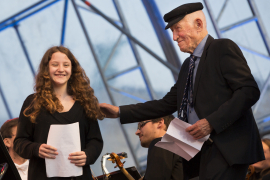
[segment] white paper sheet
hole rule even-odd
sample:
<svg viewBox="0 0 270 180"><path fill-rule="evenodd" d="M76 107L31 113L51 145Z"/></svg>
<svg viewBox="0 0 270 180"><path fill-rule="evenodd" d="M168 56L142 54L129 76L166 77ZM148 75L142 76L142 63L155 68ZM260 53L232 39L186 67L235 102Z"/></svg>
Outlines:
<svg viewBox="0 0 270 180"><path fill-rule="evenodd" d="M47 177L62 177L81 176L82 174L82 167L78 167L74 164L70 162L68 158L70 153L77 152L81 151L80 135L79 128L79 122L71 124L63 125L51 125L50 128L47 141L47 144L57 148L58 156L57 154L55 159L49 159L45 158L46 169Z"/></svg>
<svg viewBox="0 0 270 180"><path fill-rule="evenodd" d="M198 140L194 140L192 136L184 130L188 127L192 125L190 124L189 124L177 118L175 118L170 124L168 129L166 133L159 142L156 143L155 146L168 150L184 158L188 161L191 159L200 151L203 144L209 137L210 135L207 136Z"/></svg>

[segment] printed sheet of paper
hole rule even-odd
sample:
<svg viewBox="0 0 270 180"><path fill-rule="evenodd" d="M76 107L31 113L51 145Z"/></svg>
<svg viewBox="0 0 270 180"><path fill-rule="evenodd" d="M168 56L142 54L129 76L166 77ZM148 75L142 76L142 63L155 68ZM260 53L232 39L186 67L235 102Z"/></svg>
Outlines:
<svg viewBox="0 0 270 180"><path fill-rule="evenodd" d="M188 127L192 125L190 124L189 124L177 118L175 118L170 124L168 129L166 133L159 142L155 144L155 146L168 150L184 158L188 161L191 159L200 151L203 144L209 137L210 135L207 136L198 140L194 140L192 136L184 130Z"/></svg>
<svg viewBox="0 0 270 180"><path fill-rule="evenodd" d="M68 159L70 153L81 151L80 135L79 128L79 122L71 124L63 125L51 125L50 128L47 141L47 144L57 148L58 156L57 154L55 159L49 159L45 158L46 169L47 177L62 177L81 176L82 174L82 167L78 167L74 165L76 164L71 163Z"/></svg>

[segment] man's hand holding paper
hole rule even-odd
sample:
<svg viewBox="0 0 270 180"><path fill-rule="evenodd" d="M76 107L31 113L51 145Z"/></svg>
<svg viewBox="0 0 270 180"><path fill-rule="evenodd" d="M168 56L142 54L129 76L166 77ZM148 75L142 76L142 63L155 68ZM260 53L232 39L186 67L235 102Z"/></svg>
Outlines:
<svg viewBox="0 0 270 180"><path fill-rule="evenodd" d="M192 125L187 128L186 127L186 132L187 132L196 140L200 139L208 135L212 132L213 128L212 127L206 119L202 119L196 122L196 123Z"/></svg>
<svg viewBox="0 0 270 180"><path fill-rule="evenodd" d="M193 129L192 125L185 122L176 118L171 122L166 134L162 137L161 141L156 144L155 146L160 147L164 149L166 149L184 158L189 161L192 158L200 151L203 144L209 137L210 136L209 134L206 136L200 139L196 140L191 134L185 130L190 127ZM197 128L200 124L195 126L194 126L197 133L198 131L200 135L201 131L196 130ZM206 126L202 126L200 127L204 127ZM206 132L208 131L203 131Z"/></svg>

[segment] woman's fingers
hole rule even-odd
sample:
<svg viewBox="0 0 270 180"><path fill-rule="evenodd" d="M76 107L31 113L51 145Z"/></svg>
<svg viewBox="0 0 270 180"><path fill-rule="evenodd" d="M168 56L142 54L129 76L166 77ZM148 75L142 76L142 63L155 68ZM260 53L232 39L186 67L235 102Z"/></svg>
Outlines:
<svg viewBox="0 0 270 180"><path fill-rule="evenodd" d="M79 164L75 164L76 166L81 167L85 165L85 163L81 163Z"/></svg>
<svg viewBox="0 0 270 180"><path fill-rule="evenodd" d="M79 159L81 160L72 160L69 162L76 164L85 163L85 160L83 159Z"/></svg>
<svg viewBox="0 0 270 180"><path fill-rule="evenodd" d="M42 144L39 149L39 157L44 158L55 159L55 155L58 155L57 149L54 147L46 144Z"/></svg>
<svg viewBox="0 0 270 180"><path fill-rule="evenodd" d="M85 165L87 156L86 155L84 151L79 151L81 152L76 152L69 154L69 158L67 159L71 160L70 162L75 164L77 166L83 166Z"/></svg>

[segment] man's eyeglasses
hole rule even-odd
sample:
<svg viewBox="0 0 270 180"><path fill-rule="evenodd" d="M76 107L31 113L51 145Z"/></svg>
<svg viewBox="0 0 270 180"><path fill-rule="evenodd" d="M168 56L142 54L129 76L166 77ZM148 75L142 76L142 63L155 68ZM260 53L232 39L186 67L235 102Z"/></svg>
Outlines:
<svg viewBox="0 0 270 180"><path fill-rule="evenodd" d="M146 120L148 121L139 122L138 125L138 130L142 130L140 129L145 126L148 122L153 122L150 120Z"/></svg>

